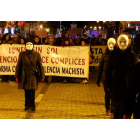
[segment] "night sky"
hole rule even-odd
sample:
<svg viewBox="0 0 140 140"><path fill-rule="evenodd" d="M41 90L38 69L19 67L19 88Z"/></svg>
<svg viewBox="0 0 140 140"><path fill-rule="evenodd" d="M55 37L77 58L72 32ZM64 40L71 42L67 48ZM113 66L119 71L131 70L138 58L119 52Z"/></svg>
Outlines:
<svg viewBox="0 0 140 140"><path fill-rule="evenodd" d="M64 26L68 28L71 28L71 25L73 22L77 24L77 28L83 28L87 23L87 21L61 21L61 24Z"/></svg>
<svg viewBox="0 0 140 140"><path fill-rule="evenodd" d="M95 26L102 26L103 23L102 22L98 22L98 23L95 21L61 21L61 25L65 26L63 27L71 28L71 25L73 22L77 24L77 28L84 28L85 24L87 27L87 29L89 29L91 25L92 27Z"/></svg>

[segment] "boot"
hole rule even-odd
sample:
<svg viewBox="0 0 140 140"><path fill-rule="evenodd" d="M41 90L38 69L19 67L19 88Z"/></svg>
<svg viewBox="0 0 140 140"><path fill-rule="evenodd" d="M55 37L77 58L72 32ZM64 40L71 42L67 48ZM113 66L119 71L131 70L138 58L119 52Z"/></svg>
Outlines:
<svg viewBox="0 0 140 140"><path fill-rule="evenodd" d="M65 79L64 78L63 83L67 83L67 79Z"/></svg>
<svg viewBox="0 0 140 140"><path fill-rule="evenodd" d="M110 116L110 109L107 109L106 112L105 116L106 114L106 116Z"/></svg>
<svg viewBox="0 0 140 140"><path fill-rule="evenodd" d="M25 107L25 111L30 110L30 107L26 106L28 107Z"/></svg>
<svg viewBox="0 0 140 140"><path fill-rule="evenodd" d="M52 80L52 76L49 76L48 79L48 83L50 84Z"/></svg>
<svg viewBox="0 0 140 140"><path fill-rule="evenodd" d="M110 119L114 119L114 115L113 112L111 112L110 117Z"/></svg>
<svg viewBox="0 0 140 140"><path fill-rule="evenodd" d="M35 107L31 107L31 111L35 111Z"/></svg>

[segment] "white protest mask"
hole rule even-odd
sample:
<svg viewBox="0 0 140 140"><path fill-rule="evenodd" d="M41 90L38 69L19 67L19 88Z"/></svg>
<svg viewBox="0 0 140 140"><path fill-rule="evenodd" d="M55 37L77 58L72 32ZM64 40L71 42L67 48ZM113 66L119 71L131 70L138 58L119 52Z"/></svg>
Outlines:
<svg viewBox="0 0 140 140"><path fill-rule="evenodd" d="M129 42L129 39L127 35L123 34L119 36L117 40L118 45L121 50L126 50L128 46Z"/></svg>
<svg viewBox="0 0 140 140"><path fill-rule="evenodd" d="M29 50L33 50L33 43L31 42L27 42L26 45L26 49Z"/></svg>
<svg viewBox="0 0 140 140"><path fill-rule="evenodd" d="M107 42L108 48L110 50L114 50L114 47L116 43L116 40L113 38L109 38Z"/></svg>

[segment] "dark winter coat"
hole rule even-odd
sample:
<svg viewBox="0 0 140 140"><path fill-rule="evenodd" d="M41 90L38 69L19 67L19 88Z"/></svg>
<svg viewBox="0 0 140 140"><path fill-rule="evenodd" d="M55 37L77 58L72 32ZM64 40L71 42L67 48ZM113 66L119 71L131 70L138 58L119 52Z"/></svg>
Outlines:
<svg viewBox="0 0 140 140"><path fill-rule="evenodd" d="M139 115L139 120L140 118L140 94L139 96L140 92L140 62L138 62L135 67L132 74L132 81L131 79L129 94L127 94L125 104L125 109L124 114L129 114L129 115L133 113L139 114L138 117ZM137 99L137 103L136 101Z"/></svg>
<svg viewBox="0 0 140 140"><path fill-rule="evenodd" d="M106 86L112 90L112 96L114 101L121 101L125 99L125 95L128 93L131 77L132 72L134 67L136 63L136 59L134 53L130 51L132 50L129 48L124 51L122 51L118 48L114 50L113 50L110 55L107 66L105 77L106 77L105 82L106 82Z"/></svg>
<svg viewBox="0 0 140 140"><path fill-rule="evenodd" d="M39 53L34 51L35 50L30 51L26 50L28 51L24 51L19 54L19 56L16 69L15 77L18 78L18 88L21 89L29 89L36 90L38 87L38 79L36 75L35 74L34 70L37 66L40 70L41 75L40 78L45 78L44 69L41 62L41 58ZM30 63L32 62L32 64ZM31 59L31 62L30 61Z"/></svg>
<svg viewBox="0 0 140 140"><path fill-rule="evenodd" d="M102 56L100 61L98 70L96 83L99 84L100 84L101 78L102 78L103 83L105 80L105 74L106 70L109 57L109 54L111 53L104 53Z"/></svg>

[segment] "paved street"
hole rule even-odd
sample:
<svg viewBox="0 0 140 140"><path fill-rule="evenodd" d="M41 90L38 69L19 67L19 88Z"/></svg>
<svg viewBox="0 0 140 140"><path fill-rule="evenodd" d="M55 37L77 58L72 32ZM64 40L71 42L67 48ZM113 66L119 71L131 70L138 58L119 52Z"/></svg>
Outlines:
<svg viewBox="0 0 140 140"><path fill-rule="evenodd" d="M24 111L24 91L22 90L17 89L17 83L13 81L7 82L9 83L1 82L0 83L0 118L3 119L109 119L109 117L105 116L104 97L103 84L102 86L102 83L100 88L97 87L95 83L96 72L94 71L95 72L90 72L90 79L88 83L89 84L81 84L82 79L75 79L73 83L68 83L64 84L60 82L54 80L52 83L48 84L47 82L39 83L39 88L36 92L36 101L35 99L36 105L36 111L34 112L28 111Z"/></svg>

